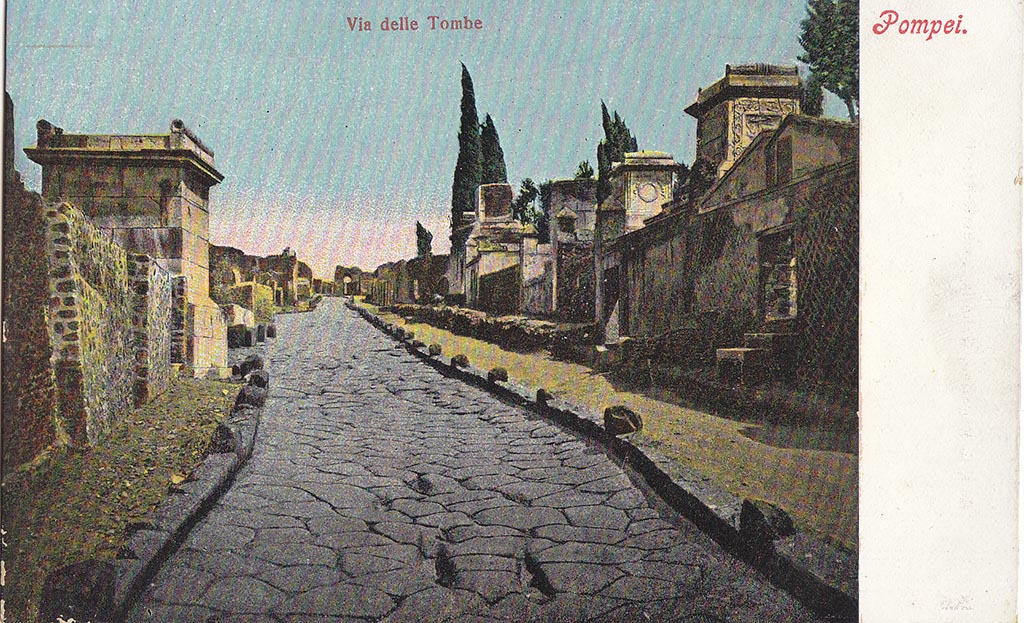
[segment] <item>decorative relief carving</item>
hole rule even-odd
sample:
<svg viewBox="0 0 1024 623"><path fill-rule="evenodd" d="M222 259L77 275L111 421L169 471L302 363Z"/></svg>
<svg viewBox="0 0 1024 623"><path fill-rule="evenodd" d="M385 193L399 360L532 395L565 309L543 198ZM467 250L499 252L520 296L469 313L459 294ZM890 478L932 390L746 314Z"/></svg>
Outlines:
<svg viewBox="0 0 1024 623"><path fill-rule="evenodd" d="M788 99L777 99L738 98L733 104L733 111L729 145L731 160L735 161L740 157L753 139L761 132L767 129L774 129L778 127L785 115L797 112L797 101Z"/></svg>

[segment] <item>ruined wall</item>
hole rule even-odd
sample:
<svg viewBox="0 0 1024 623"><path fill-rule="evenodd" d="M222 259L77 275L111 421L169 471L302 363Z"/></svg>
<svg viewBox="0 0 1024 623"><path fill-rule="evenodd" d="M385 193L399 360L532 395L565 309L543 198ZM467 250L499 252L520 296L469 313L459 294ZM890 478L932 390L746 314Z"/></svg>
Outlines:
<svg viewBox="0 0 1024 623"><path fill-rule="evenodd" d="M396 295L396 302L409 303L423 302L428 303L432 301L435 295L444 296L448 294L448 272L449 268L447 255L433 255L428 257L418 257L399 264L400 268L394 288Z"/></svg>
<svg viewBox="0 0 1024 623"><path fill-rule="evenodd" d="M557 285L556 310L560 319L571 322L589 322L594 320L595 274L593 247L592 242L580 243L571 243L559 242L557 249Z"/></svg>
<svg viewBox="0 0 1024 623"><path fill-rule="evenodd" d="M5 329L2 350L2 452L3 470L6 475L16 466L31 460L61 435L56 426L56 390L54 374L50 362L50 344L48 330L50 321L47 252L47 224L44 217L44 206L40 195L25 191L11 170L4 180L3 193L3 320ZM5 126L5 136L12 125Z"/></svg>
<svg viewBox="0 0 1024 623"><path fill-rule="evenodd" d="M274 313L274 293L272 287L252 282L245 282L229 288L224 295L225 303L239 305L252 311L257 322L268 322L272 320Z"/></svg>
<svg viewBox="0 0 1024 623"><path fill-rule="evenodd" d="M686 277L686 264L688 253L685 215L671 217L660 227L649 232L641 230L621 240L622 251L621 266L622 283L621 310L623 327L633 336L662 334L684 326L687 320L692 289Z"/></svg>
<svg viewBox="0 0 1024 623"><path fill-rule="evenodd" d="M807 202L798 208L799 227L794 229L794 246L798 258L797 267L799 335L797 363L802 369L815 371L823 378L837 381L856 388L858 380L858 293L859 237L859 175L856 166L851 166L811 193Z"/></svg>
<svg viewBox="0 0 1024 623"><path fill-rule="evenodd" d="M58 420L74 445L93 444L123 417L132 406L155 395L167 387L170 376L170 335L168 330L172 297L170 277L149 258L130 255L103 231L96 228L81 211L67 203L47 205L45 214L48 234L47 256L51 277L49 292L51 322L49 336L57 388Z"/></svg>
<svg viewBox="0 0 1024 623"><path fill-rule="evenodd" d="M145 403L165 391L170 386L171 372L171 337L172 277L148 256L140 254L129 254L128 259L129 287L134 299L132 307L133 346L135 353L135 375L133 396L135 404Z"/></svg>
<svg viewBox="0 0 1024 623"><path fill-rule="evenodd" d="M520 312L521 267L516 263L511 266L497 271L482 275L478 279L478 287L477 308L490 314L501 315L514 315Z"/></svg>
<svg viewBox="0 0 1024 623"><path fill-rule="evenodd" d="M554 310L554 299L555 277L554 270L555 260L550 244L537 244L537 238L529 237L524 239L521 255L523 301L522 302L522 313L536 315L550 315Z"/></svg>

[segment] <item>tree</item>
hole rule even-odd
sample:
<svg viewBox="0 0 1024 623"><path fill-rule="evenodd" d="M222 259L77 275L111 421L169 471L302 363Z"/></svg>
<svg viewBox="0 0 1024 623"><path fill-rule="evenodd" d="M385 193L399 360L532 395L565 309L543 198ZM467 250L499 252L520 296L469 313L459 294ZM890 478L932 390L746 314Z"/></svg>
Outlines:
<svg viewBox="0 0 1024 623"><path fill-rule="evenodd" d="M602 123L606 137L600 141L597 150L598 165L597 202L600 203L611 193L610 176L613 162L623 162L625 153L637 151L637 142L617 112L611 117L603 100L601 104L602 114Z"/></svg>
<svg viewBox="0 0 1024 623"><path fill-rule="evenodd" d="M835 94L846 104L851 120L856 120L859 107L859 53L858 4L856 0L808 0L807 17L802 21L799 42L806 52L797 59L807 63L824 88Z"/></svg>
<svg viewBox="0 0 1024 623"><path fill-rule="evenodd" d="M433 234L426 229L418 220L416 224L417 250L417 257L430 257L432 254L432 248L431 250Z"/></svg>
<svg viewBox="0 0 1024 623"><path fill-rule="evenodd" d="M476 109L472 79L466 67L462 63L462 95L460 128L458 136L459 150L452 187L451 227L453 238L460 222L462 213L474 210L474 196L481 181L481 165L480 126Z"/></svg>
<svg viewBox="0 0 1024 623"><path fill-rule="evenodd" d="M535 223L538 233L538 242L541 244L546 244L550 242L550 231L551 205L553 186L553 181L549 179L545 182L541 183L539 187L539 194L541 206L538 218Z"/></svg>
<svg viewBox="0 0 1024 623"><path fill-rule="evenodd" d="M811 73L807 79L801 81L801 85L802 89L801 93L800 108L802 113L808 115L817 117L823 115L823 98L824 96L821 83L816 74Z"/></svg>
<svg viewBox="0 0 1024 623"><path fill-rule="evenodd" d="M589 179L594 177L594 171L592 167L587 160L580 162L577 171L575 175L576 179Z"/></svg>
<svg viewBox="0 0 1024 623"><path fill-rule="evenodd" d="M673 200L676 201L685 200L685 192L689 182L690 170L685 163L679 163L677 167L675 178L672 190L673 192Z"/></svg>
<svg viewBox="0 0 1024 623"><path fill-rule="evenodd" d="M535 202L540 192L531 178L526 178L522 180L519 192L512 205L512 214L513 218L523 224L534 223L536 219L536 211Z"/></svg>
<svg viewBox="0 0 1024 623"><path fill-rule="evenodd" d="M685 191L687 206L692 207L711 187L717 179L717 170L714 164L706 158L701 157L696 160L689 172L688 179Z"/></svg>
<svg viewBox="0 0 1024 623"><path fill-rule="evenodd" d="M487 114L481 128L480 140L481 162L481 184L500 183L507 183L507 174L503 151L501 147L497 131L491 116Z"/></svg>

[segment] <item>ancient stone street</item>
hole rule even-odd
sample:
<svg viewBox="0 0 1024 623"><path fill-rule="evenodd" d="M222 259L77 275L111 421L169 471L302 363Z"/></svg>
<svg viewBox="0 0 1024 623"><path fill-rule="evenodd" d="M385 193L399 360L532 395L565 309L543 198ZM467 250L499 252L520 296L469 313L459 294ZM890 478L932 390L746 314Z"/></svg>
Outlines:
<svg viewBox="0 0 1024 623"><path fill-rule="evenodd" d="M816 619L788 594L775 588L696 529L644 494L603 451L520 409L504 404L481 390L446 377L421 362L334 299L327 299L315 312L277 316L278 336L267 357L272 387L253 456L227 492L162 569L127 619L131 621L189 622L466 621L807 621Z"/></svg>

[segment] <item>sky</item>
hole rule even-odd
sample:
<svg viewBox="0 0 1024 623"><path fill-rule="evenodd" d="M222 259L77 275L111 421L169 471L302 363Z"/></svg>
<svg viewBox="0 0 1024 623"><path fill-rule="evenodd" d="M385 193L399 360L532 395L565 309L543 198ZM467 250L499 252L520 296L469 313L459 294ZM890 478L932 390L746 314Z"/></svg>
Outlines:
<svg viewBox="0 0 1024 623"><path fill-rule="evenodd" d="M596 168L596 144L602 137L600 102L619 112L643 149L666 151L689 165L694 159L696 122L684 112L701 88L723 77L726 63L764 62L793 65L800 53L799 24L806 14L806 1L718 2L385 2L190 0L78 1L8 0L6 87L14 102L17 147L35 144L35 121L44 118L71 133L167 134L171 119L180 118L212 149L224 181L211 191L210 242L265 256L290 246L321 277L332 278L336 264L366 267L416 255L415 221L433 232L433 253L447 253L452 180L458 149L462 62L472 75L480 121L489 112L497 126L511 184L571 177L583 159ZM482 29L454 31L429 30L428 16L481 19ZM40 188L40 169L18 150L16 165L30 189ZM405 16L421 24L417 32L382 32L380 22ZM846 109L831 95L826 101L826 114L842 118ZM363 18L373 25L369 33L350 29L350 18Z"/></svg>

